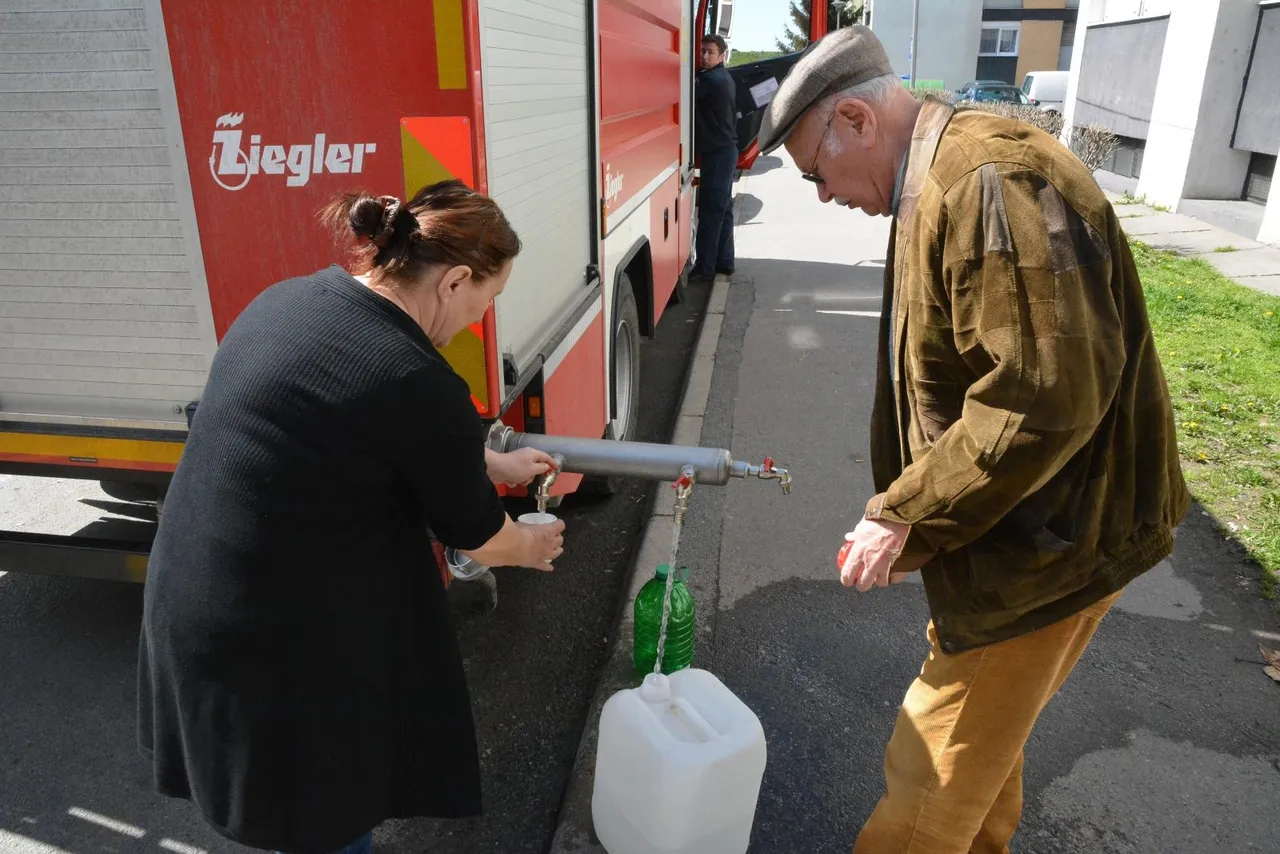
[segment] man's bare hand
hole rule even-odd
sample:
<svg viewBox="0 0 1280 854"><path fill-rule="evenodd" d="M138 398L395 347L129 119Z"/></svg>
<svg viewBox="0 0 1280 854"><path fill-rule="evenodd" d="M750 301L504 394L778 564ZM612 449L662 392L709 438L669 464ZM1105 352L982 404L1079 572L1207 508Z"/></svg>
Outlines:
<svg viewBox="0 0 1280 854"><path fill-rule="evenodd" d="M847 551L843 549L844 559L840 567L842 583L846 586L855 586L862 593L874 587L886 587L891 583L901 583L907 573L901 571L893 572L895 562L901 553L909 532L909 526L893 522L863 519L852 532L846 533Z"/></svg>

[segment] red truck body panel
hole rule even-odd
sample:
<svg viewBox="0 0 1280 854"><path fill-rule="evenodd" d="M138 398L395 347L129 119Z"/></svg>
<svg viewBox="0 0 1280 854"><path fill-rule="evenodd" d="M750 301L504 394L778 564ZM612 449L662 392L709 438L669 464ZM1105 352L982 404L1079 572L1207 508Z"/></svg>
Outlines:
<svg viewBox="0 0 1280 854"><path fill-rule="evenodd" d="M643 5L625 0L599 0L601 182L604 192L606 221L647 190L652 191L652 182L680 161L681 37L681 3L677 0L651 0Z"/></svg>
<svg viewBox="0 0 1280 854"><path fill-rule="evenodd" d="M316 225L317 212L334 194L359 186L375 193L403 195L405 186L399 126L403 117L464 116L474 121L474 104L465 73L462 88L442 88L434 50L403 43L407 35L436 34L433 4L416 0L380 0L376 12L363 4L303 2L293 4L297 18L282 21L278 7L253 0L219 0L218 4L166 0L164 9L201 240L219 338L255 295L274 282L333 261L334 245Z"/></svg>

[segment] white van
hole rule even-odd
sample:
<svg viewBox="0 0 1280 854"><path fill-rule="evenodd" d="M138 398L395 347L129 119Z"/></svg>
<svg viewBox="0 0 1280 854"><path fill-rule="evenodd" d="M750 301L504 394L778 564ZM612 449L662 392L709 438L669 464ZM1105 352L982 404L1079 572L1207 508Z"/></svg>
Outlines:
<svg viewBox="0 0 1280 854"><path fill-rule="evenodd" d="M1047 112L1061 112L1064 105L1069 71L1037 71L1027 73L1021 90L1030 100L1031 104Z"/></svg>

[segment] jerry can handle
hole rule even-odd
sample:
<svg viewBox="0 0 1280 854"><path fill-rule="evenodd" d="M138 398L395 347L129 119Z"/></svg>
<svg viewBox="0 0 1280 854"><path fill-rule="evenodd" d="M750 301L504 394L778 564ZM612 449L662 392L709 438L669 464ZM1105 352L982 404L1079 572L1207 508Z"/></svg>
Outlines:
<svg viewBox="0 0 1280 854"><path fill-rule="evenodd" d="M706 742L717 740L721 734L683 697L677 697L673 701L704 738Z"/></svg>

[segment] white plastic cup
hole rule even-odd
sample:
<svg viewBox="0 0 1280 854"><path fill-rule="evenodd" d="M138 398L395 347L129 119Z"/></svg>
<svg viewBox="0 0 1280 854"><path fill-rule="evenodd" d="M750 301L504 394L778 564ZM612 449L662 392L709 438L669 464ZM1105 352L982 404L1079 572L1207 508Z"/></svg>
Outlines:
<svg viewBox="0 0 1280 854"><path fill-rule="evenodd" d="M518 517L517 521L521 523L532 525L544 525L554 523L558 518L553 514L545 512L530 512L522 514ZM547 565L552 564L552 560L546 560Z"/></svg>

